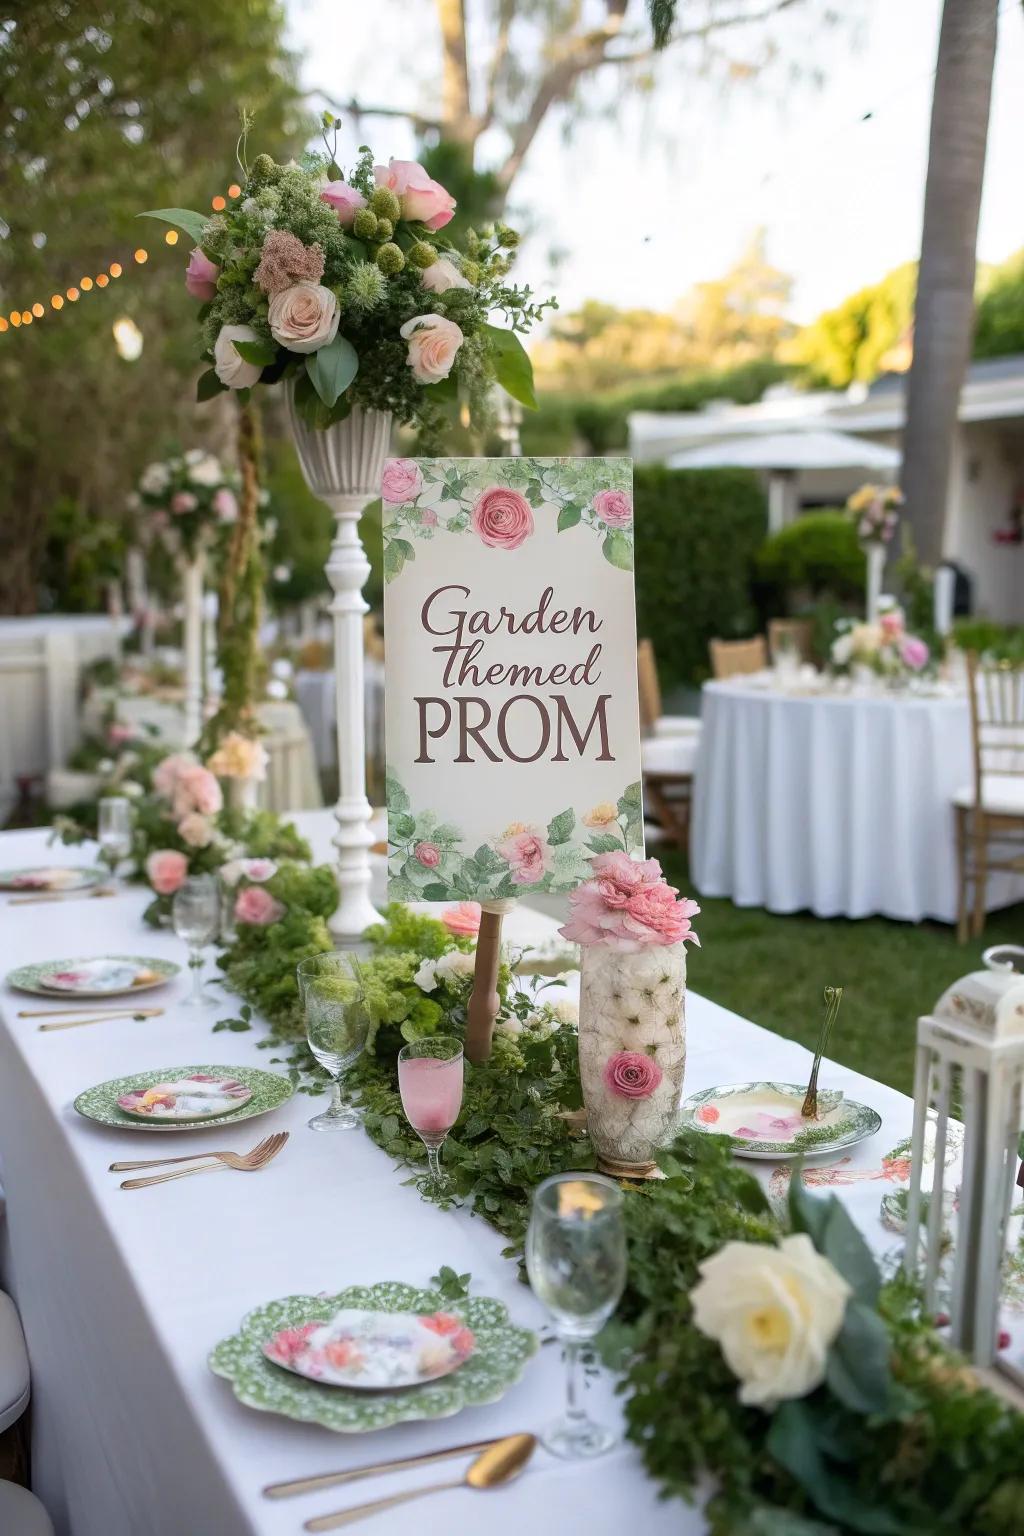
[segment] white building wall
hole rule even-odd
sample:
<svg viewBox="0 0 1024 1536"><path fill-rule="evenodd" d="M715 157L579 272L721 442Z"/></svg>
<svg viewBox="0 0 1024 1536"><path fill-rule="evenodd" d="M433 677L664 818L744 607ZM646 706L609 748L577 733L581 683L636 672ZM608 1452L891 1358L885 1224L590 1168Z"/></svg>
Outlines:
<svg viewBox="0 0 1024 1536"><path fill-rule="evenodd" d="M1006 423L969 423L960 426L954 448L944 547L946 555L962 566L972 578L974 606L978 614L1003 622L1024 622L1024 545L996 543L994 533L1008 525L1014 496L1024 474L1024 437Z"/></svg>

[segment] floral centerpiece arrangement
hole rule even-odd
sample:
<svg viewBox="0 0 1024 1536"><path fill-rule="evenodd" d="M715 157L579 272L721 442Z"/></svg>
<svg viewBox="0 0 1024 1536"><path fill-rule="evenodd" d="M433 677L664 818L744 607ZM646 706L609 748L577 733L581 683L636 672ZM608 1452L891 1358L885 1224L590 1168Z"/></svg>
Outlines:
<svg viewBox="0 0 1024 1536"><path fill-rule="evenodd" d="M392 159L382 166L366 147L345 175L326 136L339 122L325 113L326 154L305 154L300 163L280 164L264 153L243 169L244 183L222 212L209 217L184 209L154 210L151 215L184 229L196 243L186 271L186 287L201 305L198 315L210 368L199 380L199 399L287 378L294 382L296 409L308 426L323 428L347 416L353 406L392 412L399 422L436 429L442 403L463 394L472 408L480 406L495 380L526 405L534 406L531 367L518 335L544 312L528 287L509 286L507 276L519 236L505 225L467 237L461 252L442 233L455 213L455 199L416 162ZM504 316L506 327L490 323L494 313Z"/></svg>
<svg viewBox="0 0 1024 1536"><path fill-rule="evenodd" d="M899 682L924 674L932 665L932 654L927 642L920 637L907 632L904 612L896 603L882 609L876 622L859 622L840 620L837 624L837 634L831 645L831 663L834 671L845 673L859 667L869 670L890 681Z"/></svg>
<svg viewBox="0 0 1024 1536"><path fill-rule="evenodd" d="M238 477L225 469L215 455L196 447L166 460L152 462L143 471L131 501L132 508L144 510L148 519L148 530L156 534L165 548L173 554L183 553L188 560L194 560L216 531L235 522L238 515Z"/></svg>
<svg viewBox="0 0 1024 1536"><path fill-rule="evenodd" d="M563 937L582 946L579 1063L589 1133L603 1166L614 1172L649 1173L658 1148L671 1139L680 1103L685 1063L685 943L699 943L690 921L701 909L666 883L657 859L636 860L623 852L607 852L592 859L593 877L570 894L570 919L560 930Z"/></svg>
<svg viewBox="0 0 1024 1536"><path fill-rule="evenodd" d="M866 484L851 494L846 503L847 509L855 519L858 538L863 545L877 544L888 545L894 539L900 518L899 508L903 506L905 498L897 487Z"/></svg>

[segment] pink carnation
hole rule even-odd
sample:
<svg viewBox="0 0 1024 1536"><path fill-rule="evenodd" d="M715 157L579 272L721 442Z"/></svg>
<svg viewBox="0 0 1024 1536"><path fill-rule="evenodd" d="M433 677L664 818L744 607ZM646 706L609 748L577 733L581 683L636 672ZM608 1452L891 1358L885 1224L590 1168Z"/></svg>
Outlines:
<svg viewBox="0 0 1024 1536"><path fill-rule="evenodd" d="M496 843L496 852L511 865L513 885L530 885L540 882L551 866L551 848L540 834L533 829L525 828Z"/></svg>
<svg viewBox="0 0 1024 1536"><path fill-rule="evenodd" d="M920 637L908 636L903 641L901 648L901 657L904 664L912 671L919 672L927 666L930 659L930 651L928 645Z"/></svg>
<svg viewBox="0 0 1024 1536"><path fill-rule="evenodd" d="M435 868L440 864L442 856L440 848L434 843L426 841L421 841L413 848L413 856L420 864L427 868Z"/></svg>
<svg viewBox="0 0 1024 1536"><path fill-rule="evenodd" d="M184 882L188 873L188 860L184 854L175 850L158 850L151 853L146 861L146 872L151 886L158 895L172 895Z"/></svg>
<svg viewBox="0 0 1024 1536"><path fill-rule="evenodd" d="M277 900L261 885L243 887L235 900L234 915L237 921L257 926L267 926L277 922L284 916L285 906Z"/></svg>
<svg viewBox="0 0 1024 1536"><path fill-rule="evenodd" d="M689 920L701 910L692 900L678 898L677 891L664 880L657 860L636 861L623 852L598 855L592 862L595 877L579 886L570 897L570 920L559 931L565 939L582 944L610 943L631 951L648 945L667 945L687 940L700 944Z"/></svg>
<svg viewBox="0 0 1024 1536"><path fill-rule="evenodd" d="M658 1089L663 1077L662 1070L655 1060L642 1052L620 1051L609 1058L604 1067L602 1075L605 1086L609 1092L619 1097L633 1099L648 1098Z"/></svg>
<svg viewBox="0 0 1024 1536"><path fill-rule="evenodd" d="M600 520L609 528L625 528L632 522L633 511L631 498L625 491L607 490L596 494L593 499L593 507Z"/></svg>
<svg viewBox="0 0 1024 1536"><path fill-rule="evenodd" d="M451 934L458 937L475 937L479 931L481 915L481 908L478 902L465 901L446 909L441 915L441 921Z"/></svg>
<svg viewBox="0 0 1024 1536"><path fill-rule="evenodd" d="M198 764L192 764L181 769L177 774L172 794L172 809L175 817L183 817L192 812L198 812L205 816L216 814L223 807L223 795L219 782L212 772Z"/></svg>

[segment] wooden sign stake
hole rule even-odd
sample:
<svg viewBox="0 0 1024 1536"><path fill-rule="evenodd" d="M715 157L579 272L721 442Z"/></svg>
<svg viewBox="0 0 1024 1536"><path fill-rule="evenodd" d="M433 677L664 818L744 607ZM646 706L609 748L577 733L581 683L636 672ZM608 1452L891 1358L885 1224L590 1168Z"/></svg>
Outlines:
<svg viewBox="0 0 1024 1536"><path fill-rule="evenodd" d="M481 919L477 942L473 990L469 999L465 1054L471 1063L478 1064L487 1060L491 1055L493 1027L500 1005L497 983L501 949L502 918L515 907L514 898L481 902Z"/></svg>

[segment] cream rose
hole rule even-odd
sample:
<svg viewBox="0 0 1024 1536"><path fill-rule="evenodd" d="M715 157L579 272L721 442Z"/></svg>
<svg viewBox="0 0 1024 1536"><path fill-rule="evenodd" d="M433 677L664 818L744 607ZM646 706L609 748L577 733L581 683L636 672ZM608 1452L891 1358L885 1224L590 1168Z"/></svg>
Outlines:
<svg viewBox="0 0 1024 1536"><path fill-rule="evenodd" d="M803 1397L815 1389L825 1377L828 1350L841 1328L851 1288L828 1260L817 1253L808 1234L800 1233L783 1238L778 1246L730 1241L700 1267L701 1279L690 1293L696 1328L720 1344L726 1362L740 1381L740 1402L771 1409L781 1400Z"/></svg>
<svg viewBox="0 0 1024 1536"><path fill-rule="evenodd" d="M436 314L426 314L411 318L400 328L400 335L409 345L407 361L417 382L431 384L447 378L454 363L456 355L464 339L463 332L455 322Z"/></svg>
<svg viewBox="0 0 1024 1536"><path fill-rule="evenodd" d="M274 294L269 303L268 320L273 339L293 352L312 353L333 341L337 333L340 318L337 298L331 290L318 283L302 280Z"/></svg>
<svg viewBox="0 0 1024 1536"><path fill-rule="evenodd" d="M421 273L421 285L430 292L443 293L453 288L471 289L472 285L449 257L440 257Z"/></svg>
<svg viewBox="0 0 1024 1536"><path fill-rule="evenodd" d="M240 390L255 385L261 377L262 367L244 360L235 348L234 342L257 342L261 339L251 326L232 324L221 328L214 346L214 369L220 382L229 389Z"/></svg>

